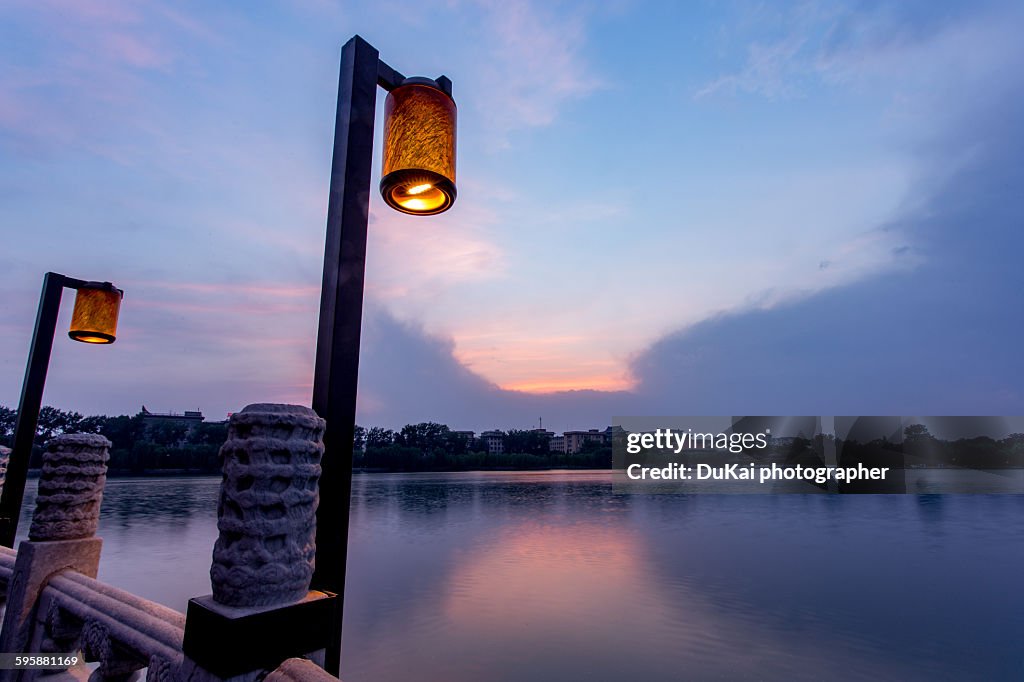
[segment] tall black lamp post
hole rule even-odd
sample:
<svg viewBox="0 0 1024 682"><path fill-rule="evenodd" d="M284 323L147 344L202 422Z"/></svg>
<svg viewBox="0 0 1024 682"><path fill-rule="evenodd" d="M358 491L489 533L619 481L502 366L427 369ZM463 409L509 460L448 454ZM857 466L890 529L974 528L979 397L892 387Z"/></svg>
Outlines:
<svg viewBox="0 0 1024 682"><path fill-rule="evenodd" d="M312 587L338 595L331 642L325 661L326 670L337 676L340 665L340 646L351 489L352 460L371 173L372 149L377 85L386 90L381 192L388 206L411 215L433 215L449 209L456 198L455 175L456 110L449 78L406 78L379 59L378 51L357 35L343 45L327 220L326 241L312 407L326 422L316 537L316 563Z"/></svg>
<svg viewBox="0 0 1024 682"><path fill-rule="evenodd" d="M118 315L123 292L108 282L91 282L77 279L49 271L45 276L16 421L14 440L0 502L0 544L13 548L16 534L49 361L55 335L56 325L63 288L71 288L77 290L69 335L73 340L94 344L109 344L115 341Z"/></svg>

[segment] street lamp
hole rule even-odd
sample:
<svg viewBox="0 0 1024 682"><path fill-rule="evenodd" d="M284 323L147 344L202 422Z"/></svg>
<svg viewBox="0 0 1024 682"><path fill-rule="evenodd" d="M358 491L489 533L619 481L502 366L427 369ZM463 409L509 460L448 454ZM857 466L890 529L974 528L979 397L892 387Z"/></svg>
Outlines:
<svg viewBox="0 0 1024 682"><path fill-rule="evenodd" d="M123 292L108 282L92 282L77 279L49 271L45 276L15 425L14 440L0 502L0 544L13 548L39 414L48 365L53 344L62 292L65 287L75 289L77 293L69 334L73 340L95 344L109 344L115 342L117 322Z"/></svg>
<svg viewBox="0 0 1024 682"><path fill-rule="evenodd" d="M311 587L337 595L330 642L324 668L335 676L339 673L341 632L351 490L352 450L355 416L376 95L377 85L389 92L385 105L384 164L380 189L387 205L411 215L433 215L449 209L455 200L455 136L456 110L449 78L406 78L379 59L378 50L356 35L342 49L328 209L325 253L314 378L312 407L326 422L317 524L315 569Z"/></svg>

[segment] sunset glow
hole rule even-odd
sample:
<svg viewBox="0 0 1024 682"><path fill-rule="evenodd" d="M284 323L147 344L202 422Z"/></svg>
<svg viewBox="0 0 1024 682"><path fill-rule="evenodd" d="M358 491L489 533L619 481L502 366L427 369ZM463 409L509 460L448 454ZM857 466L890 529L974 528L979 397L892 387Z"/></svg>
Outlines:
<svg viewBox="0 0 1024 682"><path fill-rule="evenodd" d="M501 388L512 391L519 391L531 393L551 393L563 391L584 390L611 391L626 391L633 387L634 382L618 376L582 376L570 378L546 380L542 379L518 383L500 384Z"/></svg>

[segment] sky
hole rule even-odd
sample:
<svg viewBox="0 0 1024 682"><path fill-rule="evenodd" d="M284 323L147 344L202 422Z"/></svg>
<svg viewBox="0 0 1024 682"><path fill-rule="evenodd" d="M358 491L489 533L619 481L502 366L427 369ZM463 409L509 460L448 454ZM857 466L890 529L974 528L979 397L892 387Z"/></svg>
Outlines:
<svg viewBox="0 0 1024 682"><path fill-rule="evenodd" d="M1024 246L1024 42L1024 6L1017 2L560 2L488 0L330 2L326 0L246 4L11 0L0 13L0 404L17 405L43 272L114 282L125 291L117 343L104 348L73 343L65 337L74 293L66 292L43 403L92 415L199 409L214 420L254 402L310 403L340 46L356 32L380 50L381 58L405 75L449 76L459 109L457 202L449 212L430 218L401 215L371 197L358 422L370 426L433 420L462 428L601 428L616 415L791 414L1023 414L1024 408L1020 255ZM383 91L379 91L372 183L379 180Z"/></svg>

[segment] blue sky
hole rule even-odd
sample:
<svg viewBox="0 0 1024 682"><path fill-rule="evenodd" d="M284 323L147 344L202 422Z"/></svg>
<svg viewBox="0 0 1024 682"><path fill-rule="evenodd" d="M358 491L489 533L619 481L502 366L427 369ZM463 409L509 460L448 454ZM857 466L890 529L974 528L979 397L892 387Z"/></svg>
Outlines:
<svg viewBox="0 0 1024 682"><path fill-rule="evenodd" d="M1024 410L1019 267L1024 103L1024 9L1017 3L831 2L771 3L308 2L236 6L201 3L6 3L0 25L0 252L0 404L16 405L43 272L114 281L126 291L119 341L109 349L57 342L45 402L89 414L200 408L213 418L256 401L309 403L340 44L358 32L402 73L452 77L459 114L458 202L451 212L429 219L399 215L372 198L360 422L389 425L434 418L460 428L529 426L541 415L552 429L605 425L613 414L1010 414Z"/></svg>

